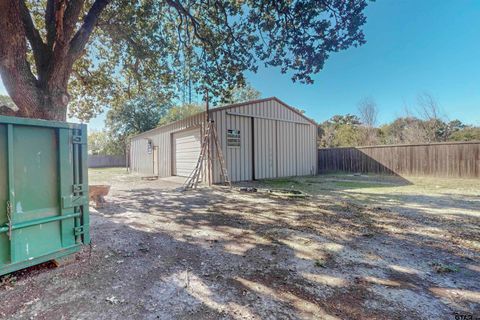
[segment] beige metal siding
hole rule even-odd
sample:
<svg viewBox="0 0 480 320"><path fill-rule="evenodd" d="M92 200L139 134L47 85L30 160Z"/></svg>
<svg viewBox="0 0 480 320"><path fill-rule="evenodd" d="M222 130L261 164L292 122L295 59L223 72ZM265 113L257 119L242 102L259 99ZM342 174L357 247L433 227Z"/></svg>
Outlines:
<svg viewBox="0 0 480 320"><path fill-rule="evenodd" d="M225 109L220 111L212 112L211 117L215 124L219 142L220 148L226 163L227 169L228 174L231 181L238 181L233 179L232 174L232 162L228 163L227 155L226 136L226 131L228 126L227 121L226 113ZM221 176L221 171L218 159L217 158L215 149L213 149L213 162L212 177L214 183L218 183L223 182Z"/></svg>
<svg viewBox="0 0 480 320"><path fill-rule="evenodd" d="M183 131L173 134L173 149L174 158L173 162L174 168L174 175L188 177L192 172L197 164L200 153L201 145L200 138L200 131L197 127L196 129L192 130Z"/></svg>
<svg viewBox="0 0 480 320"><path fill-rule="evenodd" d="M216 125L220 144L226 163L231 181L238 181L251 180L253 176L253 167L255 167L255 179L316 174L316 125L288 107L274 99L270 99L230 108L213 109L210 114ZM131 167L133 171L145 174L153 174L153 160L152 155L147 154L146 138L152 139L154 145L159 147L159 177L172 176L172 155L173 133L194 127L200 128L205 122L205 113L197 115L153 130L132 138L131 157ZM226 143L227 129L241 130L241 148L227 148ZM213 182L221 182L219 161L214 161L213 170ZM254 122L254 137L252 137L252 117ZM255 155L251 153L255 147Z"/></svg>
<svg viewBox="0 0 480 320"><path fill-rule="evenodd" d="M252 144L252 121L250 117L228 115L225 110L221 110L217 111L213 111L211 116L215 123L218 135L220 147L226 163L228 175L232 181L247 181L253 179ZM240 130L240 135L241 143L240 147L227 147L227 129ZM219 161L215 161L213 165L213 182L218 183L223 182L221 178Z"/></svg>
<svg viewBox="0 0 480 320"><path fill-rule="evenodd" d="M252 137L251 118L245 117L226 115L226 122L222 134L224 137L226 142L227 130L231 129L240 131L240 147L225 147L226 160L229 176L233 181L245 181L253 179L252 170L252 150L251 143Z"/></svg>
<svg viewBox="0 0 480 320"><path fill-rule="evenodd" d="M297 163L296 140L296 127L298 124L289 122L279 121L277 123L277 141L278 151L277 155L278 167L278 177L288 177L297 175Z"/></svg>
<svg viewBox="0 0 480 320"><path fill-rule="evenodd" d="M131 171L145 175L149 175L153 173L153 160L152 155L147 153L146 139L152 139L154 146L158 146L159 154L159 177L167 177L172 175L172 139L174 133L190 128L196 128L203 130L201 126L204 124L205 114L199 114L183 120L161 127L152 130L136 136L132 139L131 146Z"/></svg>
<svg viewBox="0 0 480 320"><path fill-rule="evenodd" d="M147 175L153 175L153 154L147 152L148 140L146 139L136 139L132 140L131 147L131 169L135 172L140 172Z"/></svg>
<svg viewBox="0 0 480 320"><path fill-rule="evenodd" d="M274 100L270 100L219 111L216 118L218 123L224 123L228 117L251 119L252 116L255 120L254 131L255 163L250 165L255 167L255 178L258 179L316 174L316 126L300 115ZM221 127L223 137L226 141L226 131L222 124L216 124ZM236 170L232 170L232 174L237 174Z"/></svg>
<svg viewBox="0 0 480 320"><path fill-rule="evenodd" d="M226 110L227 114L249 116L257 118L273 119L278 120L283 120L289 122L296 122L298 123L313 124L297 113L284 106L284 105L275 100L268 100L266 101L260 102L232 108Z"/></svg>
<svg viewBox="0 0 480 320"><path fill-rule="evenodd" d="M316 166L316 125L274 100L270 100L222 110L212 111L212 117L215 121L223 154L226 159L228 171L232 181L252 180L251 172L255 167L255 179L271 178L315 174ZM227 148L226 143L227 129L241 130L241 148ZM213 171L214 182L221 182L219 165L215 162ZM251 135L251 130L252 117L254 121L254 136ZM297 153L297 145L300 140L299 150L305 153L301 155ZM252 163L253 156L251 152L255 148L254 155L255 159ZM297 164L300 160L302 164ZM250 134L247 138L248 131Z"/></svg>
<svg viewBox="0 0 480 320"><path fill-rule="evenodd" d="M153 163L153 174L154 176L158 176L159 165L158 156L159 155L158 146L154 146L153 149L152 153Z"/></svg>
<svg viewBox="0 0 480 320"><path fill-rule="evenodd" d="M258 118L254 118L254 130L255 144L254 142L255 176L256 179L277 178L277 149L276 144L277 142L276 127L278 121Z"/></svg>
<svg viewBox="0 0 480 320"><path fill-rule="evenodd" d="M297 124L295 138L296 136L296 141L297 169L296 176L310 175L314 175L316 172L316 158L317 156L315 138L315 130L312 129L312 126Z"/></svg>

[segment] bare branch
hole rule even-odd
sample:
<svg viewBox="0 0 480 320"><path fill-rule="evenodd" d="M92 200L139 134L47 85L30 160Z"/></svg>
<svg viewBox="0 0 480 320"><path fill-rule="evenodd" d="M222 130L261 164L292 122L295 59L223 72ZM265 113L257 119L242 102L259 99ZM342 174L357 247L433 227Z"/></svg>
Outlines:
<svg viewBox="0 0 480 320"><path fill-rule="evenodd" d="M440 108L437 101L436 100L430 93L426 92L423 93L418 95L417 100L418 100L418 104L420 108L419 112L421 117L425 120L441 120L442 116L440 115L441 113Z"/></svg>
<svg viewBox="0 0 480 320"><path fill-rule="evenodd" d="M200 24L198 20L184 7L177 1L173 0L167 0L167 3L177 11L180 16L184 16L190 20L191 21L195 36L204 43L208 43L209 45L213 47L213 45L209 39L201 34L199 30L200 28Z"/></svg>
<svg viewBox="0 0 480 320"><path fill-rule="evenodd" d="M364 98L359 102L358 107L360 118L363 124L364 125L371 128L376 126L377 122L378 112L377 106L373 98Z"/></svg>
<svg viewBox="0 0 480 320"><path fill-rule="evenodd" d="M359 140L360 144L365 145L375 145L379 143L379 139L376 127L377 123L378 111L376 103L374 99L370 97L362 99L359 103L358 108L359 112L361 121L363 125L360 129L359 136Z"/></svg>

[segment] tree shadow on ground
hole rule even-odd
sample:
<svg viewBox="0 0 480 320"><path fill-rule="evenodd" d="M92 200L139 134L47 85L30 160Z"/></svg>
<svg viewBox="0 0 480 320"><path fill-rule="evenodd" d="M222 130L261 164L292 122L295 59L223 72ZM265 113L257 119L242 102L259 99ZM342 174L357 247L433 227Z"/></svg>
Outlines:
<svg viewBox="0 0 480 320"><path fill-rule="evenodd" d="M478 218L450 215L455 224L445 224L442 216L436 216L421 210L404 214L384 205L383 199L375 206L367 206L348 201L313 197L307 200L288 200L260 194L243 194L233 191L205 189L183 193L173 190L157 189L153 183L151 187L120 191L110 199L111 205L92 214L92 233L95 245L91 259L80 255L80 261L32 279L26 279L15 288L1 293L11 304L0 306L0 314L19 315L21 309L27 317L36 312L42 318L54 317L59 314L74 318L79 316L100 318L223 319L249 318L302 319L323 318L354 319L449 318L454 311L480 313L478 297L479 291L478 246L454 240L462 234L478 244ZM460 271L436 274L433 263L460 266ZM42 300L31 303L37 296Z"/></svg>
<svg viewBox="0 0 480 320"><path fill-rule="evenodd" d="M261 248L257 239L265 239L274 245L291 246L284 243L281 236L270 231L285 229L294 232L306 233L311 236L320 237L322 241L335 243L344 247L356 247L360 243L381 241L386 244L390 242L392 246L405 247L407 252L430 258L429 262L455 257L466 264L476 252L464 249L460 255L456 254L456 248L446 248L444 243L445 239L434 234L424 234L418 230L436 220L425 213L421 214L414 220L397 216L394 222L389 222L388 218L374 212L365 213L365 208L346 203L342 204L325 204L320 206L314 202L308 205L301 201L291 201L252 196L253 200L247 201L236 199L234 203L231 198L220 193L205 191L196 192L183 196L173 195L174 201L168 200L168 192L157 195L139 189L137 194L133 194L134 198L147 196L148 210L154 214L157 209L160 214L159 223L173 223L182 228L179 232L181 241L194 242L198 239L192 234L197 230L205 229L217 235L213 240L232 251L231 246L246 247ZM348 235L342 238L337 232L333 234L327 230L334 223L338 224L340 229L349 230ZM466 227L461 231L473 235L478 234L477 227ZM394 225L406 231L389 234L386 229ZM377 264L366 263L369 269L383 269ZM463 216L459 216L458 226L462 225ZM474 273L464 272L468 279ZM387 268L385 274L392 274L392 270ZM315 256L309 256L309 260L314 262ZM296 208L292 217L291 206ZM263 201L263 206L259 204L258 197ZM319 219L318 210L324 213ZM270 209L274 214L265 215ZM437 222L441 234L441 222ZM293 279L297 284L302 282L298 279ZM233 240L223 241L224 237ZM431 268L424 264L422 268ZM298 254L299 248L293 253ZM251 220L252 215L257 218ZM375 241L369 239L375 237Z"/></svg>

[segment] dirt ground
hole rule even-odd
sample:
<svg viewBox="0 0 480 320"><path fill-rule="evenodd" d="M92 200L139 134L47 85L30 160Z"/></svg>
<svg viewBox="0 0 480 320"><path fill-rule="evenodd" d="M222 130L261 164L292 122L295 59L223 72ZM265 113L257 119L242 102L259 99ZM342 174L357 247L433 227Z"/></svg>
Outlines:
<svg viewBox="0 0 480 320"><path fill-rule="evenodd" d="M91 183L110 183L112 188L107 207L91 212L93 245L58 267L47 264L0 278L0 318L11 319L455 319L455 315L480 317L480 183L476 180L407 179L336 175L277 180L243 184L260 188L257 193L245 193L237 189L221 188L182 192L176 189L182 184L178 179L142 180L119 169L106 169L91 171ZM264 192L263 188L293 188L310 194L308 198L284 198Z"/></svg>

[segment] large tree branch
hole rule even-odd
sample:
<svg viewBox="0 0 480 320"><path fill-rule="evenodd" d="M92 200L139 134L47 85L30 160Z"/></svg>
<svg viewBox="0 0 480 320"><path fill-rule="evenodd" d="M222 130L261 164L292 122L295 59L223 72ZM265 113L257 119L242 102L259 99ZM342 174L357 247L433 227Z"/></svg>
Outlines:
<svg viewBox="0 0 480 320"><path fill-rule="evenodd" d="M50 24L53 25L55 31L53 39L49 39L53 42L49 48L50 52L50 57L47 69L45 71L44 76L45 80L40 83L43 89L49 92L51 96L60 96L59 102L67 102L66 85L70 72L69 68L66 67L68 62L66 58L68 50L68 42L65 38L64 31L64 17L68 0L53 0L52 6L53 6Z"/></svg>
<svg viewBox="0 0 480 320"><path fill-rule="evenodd" d="M45 19L45 24L47 33L46 34L47 44L48 48L52 49L55 39L56 35L55 22L55 0L47 0Z"/></svg>
<svg viewBox="0 0 480 320"><path fill-rule="evenodd" d="M65 39L64 38L64 15L65 13L67 0L56 0L55 3L55 23L56 35L54 43L54 50L58 47L64 47L66 43Z"/></svg>
<svg viewBox="0 0 480 320"><path fill-rule="evenodd" d="M47 15L52 14L49 18L50 27L54 26L54 30L55 36L49 40L53 42L50 48L53 52L53 60L58 61L64 60L66 57L70 47L69 45L72 38L77 21L84 4L84 0L54 0L52 4L53 8L53 12L49 12L47 8Z"/></svg>
<svg viewBox="0 0 480 320"><path fill-rule="evenodd" d="M87 43L90 36L102 12L111 0L96 0L85 17L83 24L72 39L70 43L69 56L70 59L75 60L80 56Z"/></svg>
<svg viewBox="0 0 480 320"><path fill-rule="evenodd" d="M33 50L37 50L39 52L43 51L46 48L38 30L36 29L29 11L24 1L20 1L20 8L22 20L26 36L31 45Z"/></svg>
<svg viewBox="0 0 480 320"><path fill-rule="evenodd" d="M42 72L45 68L49 58L48 49L45 43L44 43L38 30L35 26L29 11L24 1L20 1L20 9L22 21L25 32L26 37L31 45L35 62L37 68L37 72L39 77L41 76Z"/></svg>
<svg viewBox="0 0 480 320"><path fill-rule="evenodd" d="M73 38L72 36L77 20L85 0L54 0L55 13L55 24L56 34L53 46L52 58L47 73L47 81L43 84L48 91L55 91L61 102L66 105L69 101L69 97L67 93L67 83L74 63L80 56L95 26L95 24L101 13L110 0L96 0L90 9L84 20L84 22Z"/></svg>
<svg viewBox="0 0 480 320"><path fill-rule="evenodd" d="M63 79L68 75L65 68L67 60L65 59L68 51L68 43L64 36L64 17L67 4L67 0L53 0L47 4L47 9L46 16L50 15L47 20L49 20L50 26L47 26L47 36L49 36L49 47L50 57L48 65L44 73L45 80L40 83L43 88L49 91L55 88L59 90L58 84L64 82ZM48 35L49 28L53 28L54 32L53 34Z"/></svg>
<svg viewBox="0 0 480 320"><path fill-rule="evenodd" d="M67 5L64 17L64 36L67 41L70 41L72 37L81 11L84 5L85 0L70 0Z"/></svg>

